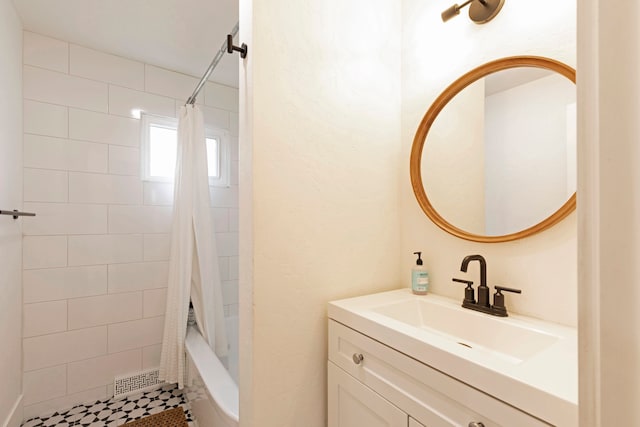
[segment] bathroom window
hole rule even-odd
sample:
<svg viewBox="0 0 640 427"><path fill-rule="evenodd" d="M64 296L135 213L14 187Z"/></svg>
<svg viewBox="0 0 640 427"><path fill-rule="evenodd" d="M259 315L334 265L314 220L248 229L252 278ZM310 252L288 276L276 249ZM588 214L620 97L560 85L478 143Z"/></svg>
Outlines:
<svg viewBox="0 0 640 427"><path fill-rule="evenodd" d="M172 182L174 178L177 149L177 129L178 123L177 119L144 114L141 116L142 136L141 152L142 174L144 181ZM230 164L227 132L209 127L205 127L209 185L222 187L229 186L229 174Z"/></svg>

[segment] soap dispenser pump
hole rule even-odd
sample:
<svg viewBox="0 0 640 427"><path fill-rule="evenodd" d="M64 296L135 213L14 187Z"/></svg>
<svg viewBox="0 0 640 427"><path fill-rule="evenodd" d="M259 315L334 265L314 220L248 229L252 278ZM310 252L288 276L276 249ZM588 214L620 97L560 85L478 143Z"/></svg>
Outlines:
<svg viewBox="0 0 640 427"><path fill-rule="evenodd" d="M423 264L423 260L421 258L421 252L414 252L415 255L417 255L416 265L412 267L411 276L411 282L412 292L417 295L426 295L428 291L429 279L428 272L426 268Z"/></svg>

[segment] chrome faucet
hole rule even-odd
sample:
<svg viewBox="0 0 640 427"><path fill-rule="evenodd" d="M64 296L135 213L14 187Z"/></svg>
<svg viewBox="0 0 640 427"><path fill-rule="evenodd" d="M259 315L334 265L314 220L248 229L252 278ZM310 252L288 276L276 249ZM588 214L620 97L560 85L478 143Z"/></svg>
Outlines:
<svg viewBox="0 0 640 427"><path fill-rule="evenodd" d="M473 287L472 289L473 282L459 279L451 279L455 282L464 283L466 286L465 293L465 297L462 304L463 307L497 316L505 317L508 316L504 302L504 296L501 291L521 293L521 290L499 286L495 286L496 291L494 295L494 304L490 305L490 293L489 288L486 283L486 260L480 255L469 255L464 258L460 268L462 272L467 272L468 268L468 264L472 261L478 261L480 265L480 286L478 286L478 297L476 302Z"/></svg>

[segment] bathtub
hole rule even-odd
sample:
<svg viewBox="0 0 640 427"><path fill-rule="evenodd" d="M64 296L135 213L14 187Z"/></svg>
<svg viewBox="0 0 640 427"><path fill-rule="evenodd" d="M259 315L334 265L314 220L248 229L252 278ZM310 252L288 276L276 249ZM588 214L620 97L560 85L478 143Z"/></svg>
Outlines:
<svg viewBox="0 0 640 427"><path fill-rule="evenodd" d="M187 355L188 380L186 390L186 395L193 414L200 427L237 427L239 423L239 394L237 384L231 376L225 367L208 345L196 327L190 326L187 333L185 344ZM229 359L233 361L233 343Z"/></svg>

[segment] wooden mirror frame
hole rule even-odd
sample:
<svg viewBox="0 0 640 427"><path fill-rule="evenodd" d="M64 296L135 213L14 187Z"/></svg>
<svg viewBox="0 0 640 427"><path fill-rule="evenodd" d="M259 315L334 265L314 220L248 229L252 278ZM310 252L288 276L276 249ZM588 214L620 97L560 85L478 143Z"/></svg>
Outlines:
<svg viewBox="0 0 640 427"><path fill-rule="evenodd" d="M436 99L424 116L417 129L412 146L410 160L410 174L413 190L419 205L432 222L446 232L463 239L477 242L494 243L511 241L534 235L551 227L562 220L576 209L576 196L575 192L557 211L542 221L526 229L511 234L495 236L488 236L471 233L456 227L444 219L433 207L426 194L422 180L421 165L423 148L429 131L437 116L450 100L465 88L479 79L498 71L520 67L534 67L547 69L559 73L575 84L576 78L575 70L566 64L548 58L532 56L513 56L491 61L468 72L449 85Z"/></svg>

